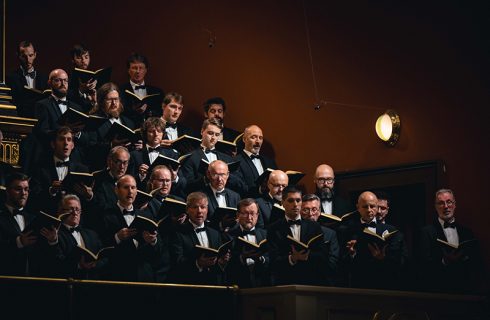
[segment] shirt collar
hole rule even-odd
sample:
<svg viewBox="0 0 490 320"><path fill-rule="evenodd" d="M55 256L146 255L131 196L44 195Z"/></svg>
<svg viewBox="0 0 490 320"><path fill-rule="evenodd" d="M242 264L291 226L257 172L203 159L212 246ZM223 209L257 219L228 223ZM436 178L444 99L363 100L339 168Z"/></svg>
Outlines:
<svg viewBox="0 0 490 320"><path fill-rule="evenodd" d="M130 80L130 84L132 87L134 91L135 86L145 86L145 81L141 82L143 83L137 84Z"/></svg>
<svg viewBox="0 0 490 320"><path fill-rule="evenodd" d="M255 155L258 156L259 154L260 153L254 154L251 152L244 149L245 150L243 150L246 155L247 153L247 156L251 157L251 155Z"/></svg>
<svg viewBox="0 0 490 320"><path fill-rule="evenodd" d="M438 217L438 220L441 225L441 226L444 230L444 227L445 221ZM453 217L451 221L447 222L449 223L453 223L455 222L455 218Z"/></svg>
<svg viewBox="0 0 490 320"><path fill-rule="evenodd" d="M68 157L65 159L61 159L56 156L53 156L54 161L55 163L58 162L62 162L69 161L69 157Z"/></svg>
<svg viewBox="0 0 490 320"><path fill-rule="evenodd" d="M197 225L189 219L190 224L192 225L194 230L198 228L204 228L205 226L204 222L203 224L198 226L199 225Z"/></svg>
<svg viewBox="0 0 490 320"><path fill-rule="evenodd" d="M117 205L121 212L122 214L123 210L132 211L133 211L134 207L133 209L133 205L132 205L128 208L127 209L122 206L119 201L117 201Z"/></svg>

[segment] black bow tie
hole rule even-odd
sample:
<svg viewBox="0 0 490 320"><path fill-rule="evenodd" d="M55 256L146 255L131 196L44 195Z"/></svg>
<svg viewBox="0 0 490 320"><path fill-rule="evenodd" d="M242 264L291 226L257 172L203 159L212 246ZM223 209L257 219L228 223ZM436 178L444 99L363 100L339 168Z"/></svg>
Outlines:
<svg viewBox="0 0 490 320"><path fill-rule="evenodd" d="M134 210L129 211L125 209L124 209L122 213L124 214L122 215L128 215L133 216L135 215Z"/></svg>
<svg viewBox="0 0 490 320"><path fill-rule="evenodd" d="M148 147L148 151L149 153L152 152L159 152L160 148L161 147L154 147L156 148Z"/></svg>
<svg viewBox="0 0 490 320"><path fill-rule="evenodd" d="M218 191L214 194L216 194L216 197L221 196L225 196L226 194L225 190L221 191Z"/></svg>
<svg viewBox="0 0 490 320"><path fill-rule="evenodd" d="M57 161L55 165L57 166L55 167L68 167L69 165L69 161Z"/></svg>
<svg viewBox="0 0 490 320"><path fill-rule="evenodd" d="M24 75L26 77L31 77L29 78L35 79L36 75L36 71L34 70L30 72L25 72Z"/></svg>
<svg viewBox="0 0 490 320"><path fill-rule="evenodd" d="M177 124L175 123L171 124L173 123L169 123L167 122L165 126L165 128L171 128L175 129L177 128Z"/></svg>
<svg viewBox="0 0 490 320"><path fill-rule="evenodd" d="M197 228L194 230L196 233L205 232L206 231L205 227L201 228Z"/></svg>
<svg viewBox="0 0 490 320"><path fill-rule="evenodd" d="M203 149L204 153L207 154L212 153L216 154L216 150L214 148L213 150L209 149Z"/></svg>
<svg viewBox="0 0 490 320"><path fill-rule="evenodd" d="M76 226L76 227L69 228L69 230L72 234L73 233L76 231L80 232L80 226Z"/></svg>
<svg viewBox="0 0 490 320"><path fill-rule="evenodd" d="M251 154L250 157L251 160L255 159L259 159L259 161L261 157L259 156L261 155Z"/></svg>
<svg viewBox="0 0 490 320"><path fill-rule="evenodd" d="M296 225L300 226L301 224L301 219L296 219L298 220L288 220L288 222L289 226Z"/></svg>
<svg viewBox="0 0 490 320"><path fill-rule="evenodd" d="M371 223L363 223L361 224L363 228L369 228L367 227L376 228L376 223L373 221L369 222Z"/></svg>
<svg viewBox="0 0 490 320"><path fill-rule="evenodd" d="M13 216L15 217L17 215L23 216L23 210L15 209L13 211Z"/></svg>
<svg viewBox="0 0 490 320"><path fill-rule="evenodd" d="M255 230L243 230L242 232L242 236L250 235L254 235L255 237L256 233Z"/></svg>
<svg viewBox="0 0 490 320"><path fill-rule="evenodd" d="M456 228L455 222L447 223L449 222L444 222L443 227L444 229L449 228Z"/></svg>
<svg viewBox="0 0 490 320"><path fill-rule="evenodd" d="M57 100L56 103L59 105L57 106L62 105L68 106L67 105L67 101L61 100Z"/></svg>
<svg viewBox="0 0 490 320"><path fill-rule="evenodd" d="M146 89L146 86L144 85L136 85L134 88L134 90L142 90Z"/></svg>

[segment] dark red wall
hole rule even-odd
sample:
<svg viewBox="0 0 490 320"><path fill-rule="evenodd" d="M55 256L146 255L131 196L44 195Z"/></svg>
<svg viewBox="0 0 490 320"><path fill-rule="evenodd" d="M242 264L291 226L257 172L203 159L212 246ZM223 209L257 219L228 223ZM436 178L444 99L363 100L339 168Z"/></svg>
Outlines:
<svg viewBox="0 0 490 320"><path fill-rule="evenodd" d="M455 190L458 201L458 220L471 226L482 241L485 254L490 257L489 208L485 198L490 194L488 184L490 159L488 149L489 64L488 23L485 15L488 5L483 4L473 7L454 4L422 5L360 1L337 4L333 1L305 1L314 67L320 98L364 107L328 105L314 111L315 96L308 50L302 1L261 0L237 1L55 1L7 1L7 71L16 67L15 48L20 40L29 39L37 45L39 68L48 71L56 67L70 67L68 52L74 43L82 42L92 48L92 68L113 66L115 82L126 81L125 58L134 50L149 56L150 61L149 82L168 91L179 91L185 98L184 121L197 129L202 120L201 102L209 96L221 95L228 102L227 125L241 130L248 124L255 123L262 127L281 168L305 171L304 183L312 191L312 176L315 166L326 161L338 171L355 170L440 159L446 164L446 186ZM400 143L390 149L376 139L374 128L376 117L389 107L397 110L403 122ZM209 35L207 29L217 36L214 48L208 48Z"/></svg>

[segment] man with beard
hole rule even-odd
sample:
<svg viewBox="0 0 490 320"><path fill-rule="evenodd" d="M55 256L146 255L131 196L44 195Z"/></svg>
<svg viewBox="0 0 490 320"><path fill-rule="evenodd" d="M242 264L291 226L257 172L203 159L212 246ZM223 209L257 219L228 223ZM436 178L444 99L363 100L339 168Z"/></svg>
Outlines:
<svg viewBox="0 0 490 320"><path fill-rule="evenodd" d="M281 205L282 201L283 190L288 186L289 179L285 172L279 170L275 170L270 173L267 183L267 185L269 192L261 197L256 199L259 209L260 214L258 219L257 226L261 228L266 228L273 222L284 217L280 214L276 214L277 211L273 210L274 204Z"/></svg>
<svg viewBox="0 0 490 320"><path fill-rule="evenodd" d="M261 128L256 125L251 125L245 128L243 137L244 149L237 155L236 160L240 160L240 166L239 171L244 180L245 185L241 191L239 192L242 196L259 197L259 187L257 180L267 169L277 169L277 165L273 159L263 155L259 154L264 140L263 134Z"/></svg>
<svg viewBox="0 0 490 320"><path fill-rule="evenodd" d="M334 186L335 182L335 176L332 167L326 164L322 164L317 167L315 172L314 181L316 188L315 194L320 198L321 202L321 210L323 213L336 215L336 216L340 217L346 213L354 211L355 209L353 205L344 199L336 195L335 194Z"/></svg>
<svg viewBox="0 0 490 320"><path fill-rule="evenodd" d="M97 91L97 102L96 107L91 110L89 114L94 114L108 119L93 133L92 141L96 141L87 154L91 158L90 162L92 170L99 170L104 168L106 157L110 149L113 147L122 145L128 148L142 146L142 142L140 140L138 143L132 144L125 139L121 139L116 136L110 142L106 140L106 136L114 122L116 122L131 129L135 129L134 121L122 115L123 107L120 97L118 86L110 82L101 86Z"/></svg>
<svg viewBox="0 0 490 320"><path fill-rule="evenodd" d="M30 96L24 88L26 86L30 88L42 91L47 88L48 77L44 74L35 68L35 62L37 55L34 45L29 41L21 41L18 46L17 56L20 64L19 68L6 76L6 84L11 88L12 102L17 108L17 115L21 117L35 118L35 112L34 105L36 101L36 98Z"/></svg>
<svg viewBox="0 0 490 320"><path fill-rule="evenodd" d="M214 97L206 100L203 105L204 109L204 115L206 119L217 119L221 121L223 125L222 136L222 140L233 142L241 133L233 129L224 126L224 122L226 111L226 104L224 100L220 97Z"/></svg>
<svg viewBox="0 0 490 320"><path fill-rule="evenodd" d="M87 82L83 82L77 77L73 77L73 70L70 76L68 95L69 99L75 102L82 107L84 112L88 112L92 108L95 103L95 96L97 83L97 79L91 79ZM82 44L75 44L70 52L73 68L88 70L91 59L90 53L88 48Z"/></svg>

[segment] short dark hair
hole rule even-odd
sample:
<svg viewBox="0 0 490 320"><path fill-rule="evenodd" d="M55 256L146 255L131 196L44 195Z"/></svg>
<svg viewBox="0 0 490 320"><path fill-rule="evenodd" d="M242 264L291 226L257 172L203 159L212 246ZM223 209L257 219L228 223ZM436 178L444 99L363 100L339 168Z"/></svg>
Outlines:
<svg viewBox="0 0 490 320"><path fill-rule="evenodd" d="M259 207L257 202L255 199L251 198L244 198L239 201L237 207L237 211L240 211L243 207L247 207L253 204L255 204L259 212Z"/></svg>
<svg viewBox="0 0 490 320"><path fill-rule="evenodd" d="M10 188L13 182L18 180L23 181L29 181L30 179L28 176L23 173L19 172L14 172L6 176L5 185L6 188Z"/></svg>
<svg viewBox="0 0 490 320"><path fill-rule="evenodd" d="M318 201L321 202L320 198L315 194L304 194L302 198L302 202Z"/></svg>
<svg viewBox="0 0 490 320"><path fill-rule="evenodd" d="M389 194L387 192L383 191L376 191L375 194L378 200L386 200L388 205L390 204L391 198Z"/></svg>
<svg viewBox="0 0 490 320"><path fill-rule="evenodd" d="M282 194L282 199L284 200L286 199L288 194L291 193L300 193L298 194L302 195L302 191L295 186L294 186L290 185L292 186L287 186L287 187L283 189Z"/></svg>
<svg viewBox="0 0 490 320"><path fill-rule="evenodd" d="M188 208L197 201L204 199L206 199L208 202L208 198L206 194L202 192L196 191L198 192L193 192L188 195L186 201L186 208Z"/></svg>
<svg viewBox="0 0 490 320"><path fill-rule="evenodd" d="M140 62L144 64L147 69L149 69L149 64L148 59L144 56L138 53L133 53L128 57L127 61L126 66L127 64L127 69L129 69L132 62L133 63Z"/></svg>
<svg viewBox="0 0 490 320"><path fill-rule="evenodd" d="M217 126L222 132L223 127L222 122L216 119L208 119L204 120L201 128L202 130L206 129L209 125L212 125Z"/></svg>
<svg viewBox="0 0 490 320"><path fill-rule="evenodd" d="M206 114L208 112L211 105L216 104L221 105L223 108L224 113L226 110L226 104L223 98L219 97L213 97L208 99L203 103L203 107Z"/></svg>
<svg viewBox="0 0 490 320"><path fill-rule="evenodd" d="M163 105L167 105L168 104L174 100L178 103L183 104L183 96L180 94L176 92L170 92L166 94L163 99Z"/></svg>
<svg viewBox="0 0 490 320"><path fill-rule="evenodd" d="M75 57L79 57L83 55L84 54L89 52L89 49L83 44L75 44L71 50L70 51L70 57L74 58Z"/></svg>
<svg viewBox="0 0 490 320"><path fill-rule="evenodd" d="M31 41L26 40L22 40L24 41L19 42L19 44L17 48L17 55L21 54L20 53L20 48L25 48L31 46L33 47L35 53L36 51L36 50L34 46Z"/></svg>

